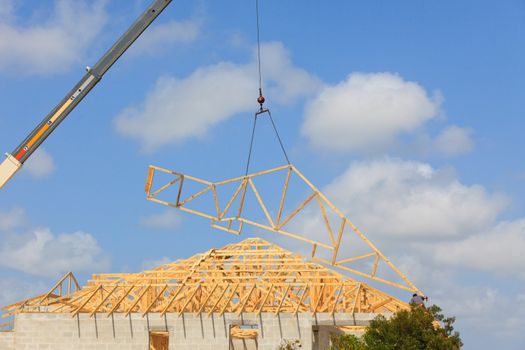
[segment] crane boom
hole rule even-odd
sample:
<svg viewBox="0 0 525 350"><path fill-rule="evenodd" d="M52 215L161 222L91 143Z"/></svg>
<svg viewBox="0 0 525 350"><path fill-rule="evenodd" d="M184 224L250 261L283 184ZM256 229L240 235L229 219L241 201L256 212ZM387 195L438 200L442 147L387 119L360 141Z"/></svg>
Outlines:
<svg viewBox="0 0 525 350"><path fill-rule="evenodd" d="M24 163L43 142L82 100L119 58L134 42L142 33L160 14L173 0L155 0L131 26L98 61L93 68L86 67L86 73L80 80L68 93L60 102L12 153L6 153L6 157L0 165L0 189L18 172Z"/></svg>

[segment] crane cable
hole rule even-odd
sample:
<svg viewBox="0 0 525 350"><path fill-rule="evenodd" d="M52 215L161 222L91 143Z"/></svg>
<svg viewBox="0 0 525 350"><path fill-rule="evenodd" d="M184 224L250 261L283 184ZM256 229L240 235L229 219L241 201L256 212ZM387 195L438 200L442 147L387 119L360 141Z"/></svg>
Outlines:
<svg viewBox="0 0 525 350"><path fill-rule="evenodd" d="M259 8L259 0L255 0L256 14L257 45L258 74L259 82L259 95L256 101L260 104L259 110L255 113L249 149L248 157L246 165L245 177L248 175L251 158L252 153L257 122L258 117L265 113L267 113L271 122L274 131L276 135L280 145L282 151L285 157L288 164L290 165L290 161L287 154L283 143L269 109L264 107L265 98L262 93L262 79L261 58L260 31Z"/></svg>

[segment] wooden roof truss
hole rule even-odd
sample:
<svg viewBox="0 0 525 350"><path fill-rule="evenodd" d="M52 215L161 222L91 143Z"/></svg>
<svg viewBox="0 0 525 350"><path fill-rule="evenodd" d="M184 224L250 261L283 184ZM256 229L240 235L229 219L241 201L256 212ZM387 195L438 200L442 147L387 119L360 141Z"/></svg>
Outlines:
<svg viewBox="0 0 525 350"><path fill-rule="evenodd" d="M8 306L4 307L5 317L24 312L70 313L73 317L80 313L89 314L104 313L109 317L115 313L125 314L140 313L143 317L149 313L174 314L190 313L210 315L214 313L250 313L308 312L312 313L321 312L335 313L340 312L394 312L401 309L406 309L408 305L367 285L344 277L338 273L258 238L253 238L218 249L212 249L203 254L199 254L139 273L95 274L85 287L79 289L72 274L67 274L49 293ZM64 288L70 281L73 289Z"/></svg>
<svg viewBox="0 0 525 350"><path fill-rule="evenodd" d="M245 224L280 234L297 240L310 246L312 260L334 266L352 273L402 289L423 294L345 215L293 165L283 166L219 182L212 182L155 166L150 166L145 187L148 200L172 207L211 220L211 224L214 228L240 235ZM278 205L272 206L270 201L263 200L264 195L256 185L256 181L272 174L281 174L283 178L283 187L272 191L281 193ZM301 230L301 225L297 223L299 215L309 205L317 205L322 218L319 232L312 233ZM292 176L296 178L306 187L307 197L296 206L289 207L289 187ZM246 214L245 206L248 196L252 196L264 214L261 220L250 219ZM354 252L350 246L340 250L345 235L356 235L366 247L364 252ZM209 202L208 209L196 209L191 207L192 203L205 197L205 193ZM170 177L167 183L155 184L157 175L168 174ZM193 193L186 189L191 184L201 185L200 191ZM175 187L174 195L163 198L162 194ZM357 263L368 262L365 269L356 266ZM381 268L387 277L378 277ZM227 187L226 194L220 190Z"/></svg>

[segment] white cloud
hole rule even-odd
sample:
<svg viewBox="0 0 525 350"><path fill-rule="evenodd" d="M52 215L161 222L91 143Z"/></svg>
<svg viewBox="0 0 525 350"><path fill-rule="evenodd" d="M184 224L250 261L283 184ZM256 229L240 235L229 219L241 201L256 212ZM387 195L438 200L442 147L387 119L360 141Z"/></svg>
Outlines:
<svg viewBox="0 0 525 350"><path fill-rule="evenodd" d="M487 280L478 281L469 277L469 273L460 266L453 266L436 263L427 249L423 249L419 245L409 253L395 259L398 263L397 266L424 292L429 296L429 305L436 304L441 307L445 316L456 316L456 329L462 333L466 330L473 330L477 333L481 330L491 331L499 340L511 338L511 342L515 342L516 338L525 339L525 335L520 331L522 327L522 321L525 316L525 296L522 291L513 292L514 288L505 288L510 284L503 282L497 285ZM496 319L499 326L495 330L493 324ZM405 246L406 252L415 247ZM519 265L515 270L520 270Z"/></svg>
<svg viewBox="0 0 525 350"><path fill-rule="evenodd" d="M171 230L179 226L182 221L182 217L174 210L166 210L166 211L148 216L140 218L140 224L146 227L158 229L166 229Z"/></svg>
<svg viewBox="0 0 525 350"><path fill-rule="evenodd" d="M467 153L471 151L474 147L474 143L472 139L472 134L473 130L469 128L463 128L453 125L446 128L439 134L435 140L435 147L437 151L445 155L449 156L453 156Z"/></svg>
<svg viewBox="0 0 525 350"><path fill-rule="evenodd" d="M456 328L461 332L468 331L468 338L472 337L472 330L490 331L497 342L506 341L513 344L523 340L522 321L525 316L525 298L518 277L525 278L525 263L522 253L525 249L525 219L498 223L497 216L505 209L508 199L500 194L490 193L480 185L467 185L460 182L451 171L436 169L425 163L386 158L382 160L352 163L348 170L326 187L325 192L329 198L334 200L380 249L390 251L389 257L412 282L430 297L430 304L435 303L443 308L445 315L457 316ZM481 275L472 276L472 270L481 271ZM494 320L498 321L497 331L492 327ZM506 277L510 279L497 278L494 283L493 276ZM343 246L343 250L351 248Z"/></svg>
<svg viewBox="0 0 525 350"><path fill-rule="evenodd" d="M247 67L239 67L229 63L222 63L217 65L198 70L189 77L183 80L170 77L160 78L141 106L128 108L119 114L116 119L116 128L121 134L139 139L142 144L144 151L150 152L164 145L174 142L180 142L192 137L202 137L213 126L237 113L248 110L253 106L253 92L255 88L254 81L249 78L250 74L246 72Z"/></svg>
<svg viewBox="0 0 525 350"><path fill-rule="evenodd" d="M46 177L53 173L55 166L53 158L45 149L39 147L32 155L24 165L24 169L32 176L36 178L41 178Z"/></svg>
<svg viewBox="0 0 525 350"><path fill-rule="evenodd" d="M48 229L37 229L27 234L5 235L0 243L0 266L6 267L32 274L42 276L53 276L70 271L88 271L93 272L109 268L109 259L103 252L95 238L90 234L82 232L55 235Z"/></svg>
<svg viewBox="0 0 525 350"><path fill-rule="evenodd" d="M151 26L138 38L131 48L130 53L133 54L155 54L177 44L186 44L195 41L200 33L202 21L198 19L188 19L190 20L179 21L173 20L166 23Z"/></svg>
<svg viewBox="0 0 525 350"><path fill-rule="evenodd" d="M365 162L355 162L341 175L325 188L326 195L342 208L354 222L372 235L380 235L421 239L439 239L475 233L493 222L509 201L503 195L489 193L480 185L465 185L458 181L449 171L433 169L429 164L386 158L387 159Z"/></svg>
<svg viewBox="0 0 525 350"><path fill-rule="evenodd" d="M8 231L20 226L24 224L27 220L26 213L24 209L20 208L14 208L5 212L0 211L0 231Z"/></svg>
<svg viewBox="0 0 525 350"><path fill-rule="evenodd" d="M158 80L141 105L127 108L116 117L115 122L117 131L126 136L138 139L142 144L144 151L152 151L166 144L181 142L191 137L203 137L215 125L239 113L253 111L257 106L254 100L257 93L257 67L254 59L246 64L238 64L223 62L196 70L189 76L183 79L172 77L163 77ZM263 44L265 54L265 80L268 85L269 96L273 96L281 103L288 103L299 97L312 93L319 85L319 81L304 71L293 66L288 53L280 43Z"/></svg>
<svg viewBox="0 0 525 350"><path fill-rule="evenodd" d="M28 74L41 74L65 71L71 64L79 62L83 55L84 50L91 44L106 22L107 18L104 8L104 1L97 1L88 3L83 1L56 0L53 12L48 15L49 20L39 23L31 23L20 25L8 20L12 15L12 5L10 0L1 9L4 14L0 18L0 71Z"/></svg>
<svg viewBox="0 0 525 350"><path fill-rule="evenodd" d="M292 103L299 97L311 95L319 91L322 87L322 83L317 77L302 69L294 66L290 56L290 53L281 42L264 43L261 47L261 68L264 81L263 88L268 97L270 97L269 101L275 101L282 104L288 104ZM255 68L255 53L254 60L251 64ZM250 101L253 101L253 92L252 92Z"/></svg>
<svg viewBox="0 0 525 350"><path fill-rule="evenodd" d="M525 279L525 260L522 253L525 252L525 219L520 219L515 221L509 221L501 222L487 230L459 241L438 243L426 248L433 252L433 257L437 263L460 267L464 267L506 275L514 276L517 274Z"/></svg>
<svg viewBox="0 0 525 350"><path fill-rule="evenodd" d="M471 281L467 278L460 274L461 269L453 269L449 266L439 265L439 268L424 256L426 251L416 250L410 256L406 255L399 259L399 267L404 272L429 296L429 304L436 304L441 307L445 316L456 316L456 328L461 332L466 329L477 330L484 329L492 332L499 337L523 338L522 321L525 316L525 295L519 292L514 294L505 290L505 286L491 286L491 282L480 285ZM494 320L498 320L497 330L492 327Z"/></svg>
<svg viewBox="0 0 525 350"><path fill-rule="evenodd" d="M334 86L325 86L318 95L306 108L302 133L309 138L313 145L321 149L345 152L361 151L372 149L380 149L393 143L400 134L414 131L428 121L437 116L440 105L440 95L430 97L424 89L415 82L407 81L398 75L387 73L352 73L345 80Z"/></svg>
<svg viewBox="0 0 525 350"><path fill-rule="evenodd" d="M476 287L450 286L455 289L446 294L440 302L451 314L455 315L461 324L465 324L479 331L481 329L495 333L496 337L509 338L514 341L518 338L525 342L525 336L522 331L523 327L523 320L525 317L525 294L521 294L507 295L497 288L487 287ZM492 327L496 319L498 323L498 328Z"/></svg>

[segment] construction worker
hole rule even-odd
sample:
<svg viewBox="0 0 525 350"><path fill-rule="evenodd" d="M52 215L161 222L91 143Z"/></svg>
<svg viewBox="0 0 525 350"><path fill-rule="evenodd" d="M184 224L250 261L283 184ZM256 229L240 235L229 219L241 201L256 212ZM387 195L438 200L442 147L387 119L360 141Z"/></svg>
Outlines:
<svg viewBox="0 0 525 350"><path fill-rule="evenodd" d="M414 293L410 301L410 304L418 305L419 306L425 309L426 309L425 305L425 301L428 301L428 297L424 297L419 295L416 293Z"/></svg>

